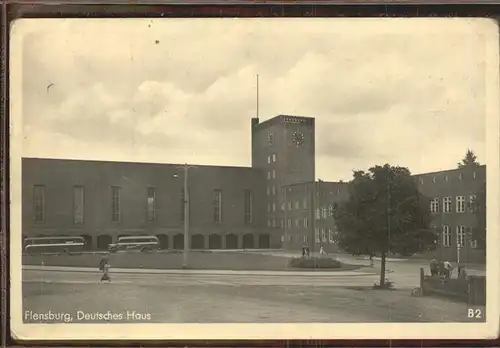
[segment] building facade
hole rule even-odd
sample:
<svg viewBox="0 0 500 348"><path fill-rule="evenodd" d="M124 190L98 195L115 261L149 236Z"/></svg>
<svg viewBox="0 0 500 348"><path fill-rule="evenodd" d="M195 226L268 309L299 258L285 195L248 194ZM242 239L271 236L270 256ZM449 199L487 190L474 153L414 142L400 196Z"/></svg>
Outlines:
<svg viewBox="0 0 500 348"><path fill-rule="evenodd" d="M190 245L191 249L208 249L273 248L300 249L305 243L315 252L321 244L329 252L339 251L335 241L336 228L332 212L334 204L349 199L348 183L315 181L315 118L280 115L262 122L257 118L251 119L252 156L251 167L232 167L195 165L188 168L188 210ZM157 235L163 248L184 249L184 165L24 158L22 164L22 224L24 237L59 235L78 235L86 238L88 247L94 249L105 249L121 235ZM434 226L439 234L439 246L436 257L456 260L459 253L462 260L484 261L484 251L479 249L468 233L478 226L477 215L472 207L475 194L485 185L486 167L482 166L415 175L419 190L428 198Z"/></svg>

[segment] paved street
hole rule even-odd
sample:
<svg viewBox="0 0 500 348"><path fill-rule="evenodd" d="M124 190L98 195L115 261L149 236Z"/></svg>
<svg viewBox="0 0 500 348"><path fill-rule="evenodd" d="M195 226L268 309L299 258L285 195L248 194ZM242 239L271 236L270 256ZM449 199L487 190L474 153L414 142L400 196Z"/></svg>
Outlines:
<svg viewBox="0 0 500 348"><path fill-rule="evenodd" d="M97 284L100 274L94 270L66 271L41 271L33 269L23 271L23 305L25 313L66 313L73 321L96 322L90 314L101 313L122 314L120 321L145 322L335 322L408 322L457 321L466 320L467 305L438 298L412 298L408 289L403 288L392 291L380 291L369 289L378 275L352 271L330 273L322 272L303 274L306 272L268 272L260 275L252 272L212 272L208 271L198 272L164 270L149 274L147 270L135 273L125 270L112 273L113 279L111 283ZM134 311L148 315L138 319L133 316L126 317ZM37 322L31 316L26 322Z"/></svg>

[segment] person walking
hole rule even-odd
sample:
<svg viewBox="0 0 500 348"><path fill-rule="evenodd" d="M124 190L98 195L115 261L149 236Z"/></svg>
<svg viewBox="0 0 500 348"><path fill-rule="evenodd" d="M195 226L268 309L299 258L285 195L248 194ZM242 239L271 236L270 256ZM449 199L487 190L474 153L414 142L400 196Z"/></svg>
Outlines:
<svg viewBox="0 0 500 348"><path fill-rule="evenodd" d="M320 256L327 256L327 254L324 249L323 245L321 243L320 250Z"/></svg>
<svg viewBox="0 0 500 348"><path fill-rule="evenodd" d="M100 283L101 283L106 280L108 280L108 282L111 282L111 278L109 274L110 265L107 257L103 257L100 262L99 269L101 270L102 274L102 276L99 282Z"/></svg>
<svg viewBox="0 0 500 348"><path fill-rule="evenodd" d="M453 267L449 261L445 261L444 263L444 267L445 273L444 277L450 279L452 275Z"/></svg>
<svg viewBox="0 0 500 348"><path fill-rule="evenodd" d="M438 267L437 259L433 258L430 263L430 268L431 276L437 276L439 272Z"/></svg>

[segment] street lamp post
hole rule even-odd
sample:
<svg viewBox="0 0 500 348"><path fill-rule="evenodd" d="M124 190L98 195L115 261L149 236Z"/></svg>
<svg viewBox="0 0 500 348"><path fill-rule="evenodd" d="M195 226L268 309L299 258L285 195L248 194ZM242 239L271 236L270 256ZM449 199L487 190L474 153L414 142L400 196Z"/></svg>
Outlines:
<svg viewBox="0 0 500 348"><path fill-rule="evenodd" d="M184 200L183 198L184 220L183 224L184 230L183 263L183 268L188 268L189 239L189 204L188 177L188 169L192 167L186 163L182 166L184 179L183 190ZM176 178L179 176L175 173L174 177Z"/></svg>

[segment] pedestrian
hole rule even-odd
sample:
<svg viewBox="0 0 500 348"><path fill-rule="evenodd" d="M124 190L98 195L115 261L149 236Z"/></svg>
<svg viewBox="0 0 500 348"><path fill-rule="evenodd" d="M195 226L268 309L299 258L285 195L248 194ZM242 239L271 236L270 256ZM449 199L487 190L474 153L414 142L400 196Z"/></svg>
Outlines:
<svg viewBox="0 0 500 348"><path fill-rule="evenodd" d="M310 251L309 246L306 246L306 255L308 259L310 256Z"/></svg>
<svg viewBox="0 0 500 348"><path fill-rule="evenodd" d="M450 279L452 275L453 267L449 261L445 261L444 264L444 270L445 272L444 277Z"/></svg>
<svg viewBox="0 0 500 348"><path fill-rule="evenodd" d="M467 273L465 267L464 267L460 265L458 267L458 278L462 280L468 279L467 278Z"/></svg>
<svg viewBox="0 0 500 348"><path fill-rule="evenodd" d="M302 249L302 258L304 258L306 253L306 246L303 246Z"/></svg>
<svg viewBox="0 0 500 348"><path fill-rule="evenodd" d="M327 256L327 254L324 250L324 248L322 244L320 246L320 256Z"/></svg>
<svg viewBox="0 0 500 348"><path fill-rule="evenodd" d="M99 268L102 272L102 276L99 282L100 283L101 283L105 280L108 280L108 282L111 282L111 279L109 273L110 266L109 261L107 257L105 257L101 259L100 263Z"/></svg>
<svg viewBox="0 0 500 348"><path fill-rule="evenodd" d="M437 276L439 272L438 271L438 264L435 258L433 258L430 263L430 266L431 276Z"/></svg>

